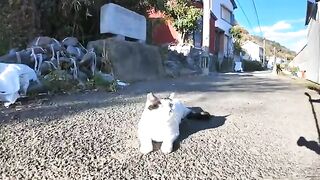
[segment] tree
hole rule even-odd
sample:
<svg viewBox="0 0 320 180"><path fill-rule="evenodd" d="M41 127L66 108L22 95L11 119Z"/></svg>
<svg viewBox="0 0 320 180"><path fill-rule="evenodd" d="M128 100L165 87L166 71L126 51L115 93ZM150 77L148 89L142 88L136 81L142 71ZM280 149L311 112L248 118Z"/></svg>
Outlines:
<svg viewBox="0 0 320 180"><path fill-rule="evenodd" d="M234 49L236 53L239 53L243 51L241 45L241 44L243 40L244 35L248 35L249 34L248 31L243 28L244 27L239 26L235 26L230 29L230 33L235 41L234 44Z"/></svg>
<svg viewBox="0 0 320 180"><path fill-rule="evenodd" d="M111 2L117 4L143 15L147 15L147 11L152 8L164 11L167 0L40 0L0 0L0 54L5 53L10 48L15 47L19 47L23 48L27 42L40 35L53 37L61 40L67 36L74 36L83 42L94 39L101 38L99 27L100 7L105 4Z"/></svg>
<svg viewBox="0 0 320 180"><path fill-rule="evenodd" d="M197 27L197 20L201 17L202 13L202 11L198 8L194 7L192 4L192 0L170 0L166 5L165 12L168 17L172 20L174 28L179 32L181 33L181 38L183 43L184 43L186 39L186 35L194 31Z"/></svg>

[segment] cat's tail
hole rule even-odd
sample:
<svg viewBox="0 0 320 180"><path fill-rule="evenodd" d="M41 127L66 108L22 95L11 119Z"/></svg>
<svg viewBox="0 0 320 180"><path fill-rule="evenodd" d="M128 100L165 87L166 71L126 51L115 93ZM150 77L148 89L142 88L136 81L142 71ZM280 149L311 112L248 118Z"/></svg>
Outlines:
<svg viewBox="0 0 320 180"><path fill-rule="evenodd" d="M202 120L209 120L211 117L210 113L209 113L205 111L198 112L192 111L186 116L187 119Z"/></svg>

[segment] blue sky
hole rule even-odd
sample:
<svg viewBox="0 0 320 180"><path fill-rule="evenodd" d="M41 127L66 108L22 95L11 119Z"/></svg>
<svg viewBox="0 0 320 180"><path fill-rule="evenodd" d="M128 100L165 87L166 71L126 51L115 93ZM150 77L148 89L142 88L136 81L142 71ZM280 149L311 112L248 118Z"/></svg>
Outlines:
<svg viewBox="0 0 320 180"><path fill-rule="evenodd" d="M278 42L292 50L298 51L304 46L306 42L307 28L304 24L305 19L306 9L307 0L254 0L256 5L260 21L263 36L267 38ZM239 24L247 29L252 34L261 35L254 9L253 5L252 0L236 0L238 7L235 11L235 17ZM239 6L239 1L248 18L251 24L249 24Z"/></svg>

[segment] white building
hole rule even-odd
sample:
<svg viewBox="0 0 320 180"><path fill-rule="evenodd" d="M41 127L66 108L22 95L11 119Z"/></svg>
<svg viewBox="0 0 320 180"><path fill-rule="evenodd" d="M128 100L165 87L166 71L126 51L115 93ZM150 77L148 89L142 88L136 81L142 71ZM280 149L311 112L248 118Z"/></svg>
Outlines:
<svg viewBox="0 0 320 180"><path fill-rule="evenodd" d="M287 63L287 60L279 57L272 56L268 56L267 58L266 56L266 59L268 63L267 62L267 67L268 69L272 69L274 65L274 63L279 64L283 64Z"/></svg>
<svg viewBox="0 0 320 180"><path fill-rule="evenodd" d="M233 55L233 44L232 37L230 34L230 30L235 24L234 13L233 13L236 8L237 8L236 4L234 0L213 0L211 4L211 10L217 18L217 19L215 23L216 28L215 35L215 53L217 54L219 59L221 59L224 57L232 57Z"/></svg>
<svg viewBox="0 0 320 180"><path fill-rule="evenodd" d="M242 49L246 52L244 56L243 55L243 59L248 60L262 61L263 59L263 48L259 45L251 41L247 41L242 45Z"/></svg>
<svg viewBox="0 0 320 180"><path fill-rule="evenodd" d="M320 83L320 51L319 53L320 45L320 14L319 7L320 3L319 0L307 0L307 9L305 25L309 26L308 27L307 43L304 47L297 55L289 64L290 67L294 67L299 69L300 73L304 72L304 78L317 83Z"/></svg>

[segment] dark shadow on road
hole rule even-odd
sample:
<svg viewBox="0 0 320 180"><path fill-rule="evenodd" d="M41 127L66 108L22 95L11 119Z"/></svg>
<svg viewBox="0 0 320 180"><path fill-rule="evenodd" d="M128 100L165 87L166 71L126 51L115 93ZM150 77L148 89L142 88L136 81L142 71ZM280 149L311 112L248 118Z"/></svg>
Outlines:
<svg viewBox="0 0 320 180"><path fill-rule="evenodd" d="M180 147L180 143L184 140L188 138L189 136L204 130L212 129L217 128L225 124L226 119L229 115L225 116L211 116L209 119L205 120L186 119L181 123L179 128L180 134L178 138L174 143L173 152L178 150ZM163 142L153 142L153 151L157 151L160 150L162 143Z"/></svg>
<svg viewBox="0 0 320 180"><path fill-rule="evenodd" d="M251 93L264 93L280 91L293 90L297 88L293 84L283 80L279 79L264 77L257 77L248 75L226 74L217 74L219 75L202 76L198 76L184 77L173 79L163 79L155 81L137 82L130 85L120 92L126 94L130 96L135 96L145 94L148 92L160 93L165 92L175 92L179 93L198 92L228 92Z"/></svg>
<svg viewBox="0 0 320 180"><path fill-rule="evenodd" d="M229 115L226 116L210 116L212 117L208 120L199 120L189 119L184 121L180 126L180 135L178 139L180 141L182 141L187 138L191 135L201 131L204 130L217 128L225 124L226 119Z"/></svg>
<svg viewBox="0 0 320 180"><path fill-rule="evenodd" d="M174 146L174 150L175 152L178 148L179 150L180 144L181 142L186 139L190 136L201 131L211 129L217 128L225 124L226 118L230 115L224 116L216 116L212 115L210 119L206 120L200 120L188 119L181 123L179 128L180 132L179 138L176 141Z"/></svg>
<svg viewBox="0 0 320 180"><path fill-rule="evenodd" d="M300 137L297 142L297 145L300 146L304 146L309 149L315 152L320 155L320 144L315 141L307 141L304 137Z"/></svg>
<svg viewBox="0 0 320 180"><path fill-rule="evenodd" d="M314 118L315 122L318 135L318 141L320 144L320 131L319 124L317 116L313 103L319 103L320 101L320 99L312 99L310 94L306 92L305 91L305 95L308 96L310 105L311 105L312 111Z"/></svg>

